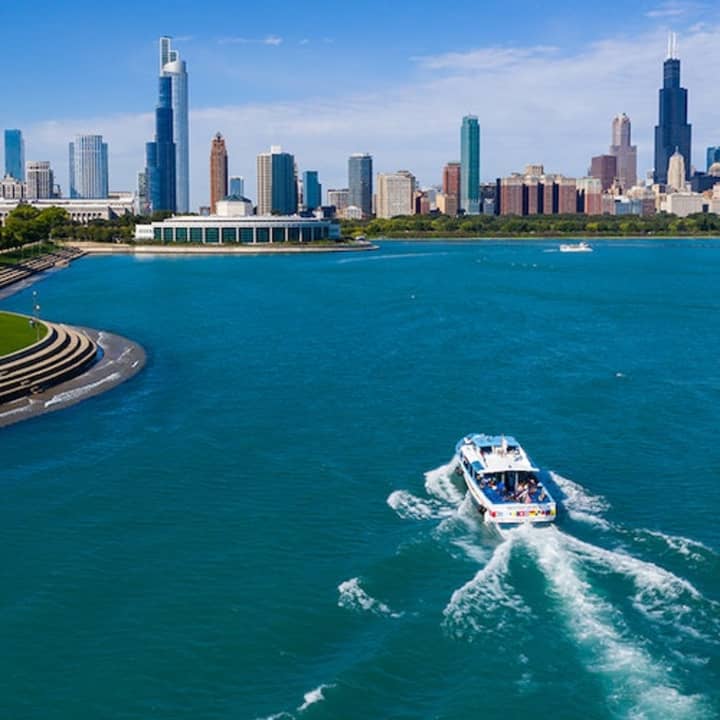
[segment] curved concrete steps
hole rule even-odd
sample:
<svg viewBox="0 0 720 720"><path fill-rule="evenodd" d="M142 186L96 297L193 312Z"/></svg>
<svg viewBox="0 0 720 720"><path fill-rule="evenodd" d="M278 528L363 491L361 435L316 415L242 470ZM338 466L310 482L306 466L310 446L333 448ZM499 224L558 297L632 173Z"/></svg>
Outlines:
<svg viewBox="0 0 720 720"><path fill-rule="evenodd" d="M98 346L82 331L65 325L45 322L48 327L48 334L43 340L25 349L0 358L0 404L11 401L30 394L41 392L53 385L66 381L78 375L88 368L98 357Z"/></svg>

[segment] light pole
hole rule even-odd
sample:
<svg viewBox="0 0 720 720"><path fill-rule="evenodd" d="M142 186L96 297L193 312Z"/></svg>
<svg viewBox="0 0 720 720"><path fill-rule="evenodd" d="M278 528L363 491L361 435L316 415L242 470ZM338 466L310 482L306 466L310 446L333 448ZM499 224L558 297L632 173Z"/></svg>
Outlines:
<svg viewBox="0 0 720 720"><path fill-rule="evenodd" d="M39 320L41 307L38 301L38 294L35 290L32 292L33 304L33 323L36 329L36 341L39 341L39 332L40 324Z"/></svg>

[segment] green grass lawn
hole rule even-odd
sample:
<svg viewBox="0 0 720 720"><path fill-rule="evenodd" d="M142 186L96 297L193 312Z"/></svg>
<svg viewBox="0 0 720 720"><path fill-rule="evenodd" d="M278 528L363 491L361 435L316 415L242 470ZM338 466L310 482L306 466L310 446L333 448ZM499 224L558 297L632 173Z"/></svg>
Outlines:
<svg viewBox="0 0 720 720"><path fill-rule="evenodd" d="M14 352L34 343L45 336L48 331L47 327L41 323L39 328L30 326L28 318L0 312L0 356Z"/></svg>

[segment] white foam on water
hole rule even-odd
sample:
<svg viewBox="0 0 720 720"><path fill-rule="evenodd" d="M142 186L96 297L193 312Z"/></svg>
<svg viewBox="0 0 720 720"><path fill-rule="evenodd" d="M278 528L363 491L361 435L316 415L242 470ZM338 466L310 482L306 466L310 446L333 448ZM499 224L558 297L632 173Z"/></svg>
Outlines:
<svg viewBox="0 0 720 720"><path fill-rule="evenodd" d="M470 539L456 539L451 541L452 545L459 548L467 558L479 564L486 564L489 560L492 554L490 550L486 547L479 546Z"/></svg>
<svg viewBox="0 0 720 720"><path fill-rule="evenodd" d="M397 618L402 616L403 612L394 612L384 603L372 597L361 587L359 578L355 577L341 583L338 587L339 595L338 602L338 606L347 609L358 611L362 610L378 615L382 615Z"/></svg>
<svg viewBox="0 0 720 720"><path fill-rule="evenodd" d="M610 684L609 702L627 717L639 720L649 720L657 718L697 718L706 716L703 697L683 695L672 683L667 667L654 661L639 641L633 639L624 625L621 613L594 593L588 581L584 578L578 553L568 550L580 548L586 553L606 559L605 551L577 540L560 532L557 528L548 528L538 532L529 527L520 534L535 554L553 594L563 606L563 618L575 641L590 653L589 669L605 678Z"/></svg>
<svg viewBox="0 0 720 720"><path fill-rule="evenodd" d="M287 712L283 711L266 717L260 718L255 719L257 720L294 720L295 716Z"/></svg>
<svg viewBox="0 0 720 720"><path fill-rule="evenodd" d="M452 509L437 500L420 498L405 490L396 490L389 495L387 499L387 503L401 518L419 520L436 519L448 517L454 513Z"/></svg>
<svg viewBox="0 0 720 720"><path fill-rule="evenodd" d="M453 478L455 468L457 465L457 459L455 456L450 462L426 473L425 474L425 488L428 493L454 506L460 505L465 497L465 493L459 490Z"/></svg>
<svg viewBox="0 0 720 720"><path fill-rule="evenodd" d="M56 404L72 400L82 397L101 385L111 382L121 377L120 373L115 372L110 375L90 384L60 393L44 403L44 407L49 407Z"/></svg>
<svg viewBox="0 0 720 720"><path fill-rule="evenodd" d="M302 712L312 705L325 699L323 692L323 690L331 688L336 686L330 684L323 684L311 691L304 694L304 702L297 709Z"/></svg>
<svg viewBox="0 0 720 720"><path fill-rule="evenodd" d="M680 631L697 639L703 639L717 644L720 633L720 604L703 596L692 583L653 563L636 558L623 552L610 550L587 543L571 536L564 535L566 545L575 557L598 567L605 573L617 573L631 579L636 591L632 599L633 606L651 621L673 626L674 630Z"/></svg>
<svg viewBox="0 0 720 720"><path fill-rule="evenodd" d="M656 530L643 529L636 532L637 536L647 535L662 541L669 549L685 557L693 560L697 562L701 562L707 559L706 555L719 555L713 549L698 541L681 536L670 535Z"/></svg>
<svg viewBox="0 0 720 720"><path fill-rule="evenodd" d="M572 519L606 529L613 526L602 516L610 507L609 502L602 496L593 494L577 483L556 473L550 472L551 478L560 489L565 497L561 504Z"/></svg>
<svg viewBox="0 0 720 720"><path fill-rule="evenodd" d="M505 619L496 617L499 610L503 615L511 614L515 620L519 615L531 615L530 610L508 582L507 577L508 565L512 548L515 542L515 535L510 535L495 548L489 560L470 581L453 592L449 602L443 612L445 625L457 636L463 637L469 630L470 636L490 630L494 632L505 626Z"/></svg>

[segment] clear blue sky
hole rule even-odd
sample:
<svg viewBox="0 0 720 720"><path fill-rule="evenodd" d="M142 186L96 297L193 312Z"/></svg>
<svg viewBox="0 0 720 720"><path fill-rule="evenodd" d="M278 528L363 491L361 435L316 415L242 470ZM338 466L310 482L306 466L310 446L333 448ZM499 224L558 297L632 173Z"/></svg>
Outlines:
<svg viewBox="0 0 720 720"><path fill-rule="evenodd" d="M263 4L221 0L210 3L125 0L111 3L77 0L71 4L39 0L34 3L4 3L0 13L4 60L0 125L25 129L30 159L51 159L64 186L66 143L74 132L102 130L110 141L112 187L133 187L132 168L142 165L143 145L156 99L157 37L169 33L189 66L192 111L193 172L203 175L193 188L195 205L203 201L206 147L214 129L228 135L232 171L252 178L255 154L274 141L296 153L305 167L319 167L326 186L341 183L346 154L360 149L374 152L378 171L410 166L426 182L437 182L442 161L454 159L460 115L469 111L481 116L486 177L516 169L521 159L543 161L557 171L582 173L590 155L605 151L612 114L627 110L633 118L643 164L660 81L664 34L670 27L693 36L683 67L696 65L707 86L718 64L699 54L715 44L720 23L716 2L645 0L622 4L530 1L480 2L476 0L394 2L369 0L360 3L267 1ZM618 90L616 99L603 87L597 109L597 137L571 157L572 145L543 131L542 125L556 106L569 106L569 112L553 122L588 123L561 90L566 83L572 88L572 63L591 69L610 58L613 66L596 69L615 76ZM567 72L567 82L545 90L546 108L534 94L533 83L521 75L524 53L538 64L540 74ZM377 127L371 127L362 111L326 127L316 121L324 114L328 122L357 102L364 107L374 103ZM691 119L696 127L696 142L720 136L716 114L701 131L691 86ZM628 63L644 61L648 71L641 77L621 62L629 51ZM287 109L290 120L265 132L268 117L276 117ZM313 138L327 134L327 154L321 157ZM388 137L385 129L407 123L407 145L403 147L401 127ZM499 96L493 85L504 72L506 95ZM424 118L422 99L435 110L432 118ZM653 48L657 53L634 56L636 47ZM511 54L496 67L498 51ZM515 147L517 155L501 152L500 147ZM497 106L514 109L500 117ZM426 152L430 146L438 152L431 158ZM447 122L439 115L447 107Z"/></svg>

